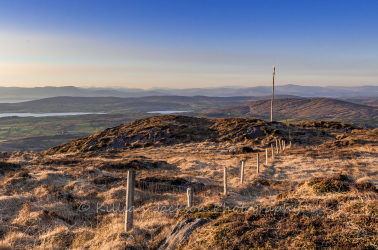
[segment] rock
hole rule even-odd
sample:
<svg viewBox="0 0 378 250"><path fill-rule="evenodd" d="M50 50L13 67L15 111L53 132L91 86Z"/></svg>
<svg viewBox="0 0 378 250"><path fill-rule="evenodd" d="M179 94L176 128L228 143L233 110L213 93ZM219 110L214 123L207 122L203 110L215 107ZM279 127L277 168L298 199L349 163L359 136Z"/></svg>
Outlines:
<svg viewBox="0 0 378 250"><path fill-rule="evenodd" d="M193 231L209 222L209 221L202 218L188 218L176 224L169 232L168 232L164 238L160 243L160 245L159 250L173 250L179 244L183 242L191 235Z"/></svg>
<svg viewBox="0 0 378 250"><path fill-rule="evenodd" d="M242 147L238 147L230 150L225 153L234 154L244 154L249 153L258 152L260 151L256 151L249 147L244 146Z"/></svg>
<svg viewBox="0 0 378 250"><path fill-rule="evenodd" d="M246 131L248 139L254 139L259 137L263 137L264 134L263 134L262 130L258 127L252 127L250 128Z"/></svg>
<svg viewBox="0 0 378 250"><path fill-rule="evenodd" d="M252 148L244 146L245 147L239 147L238 150L235 151L236 154L242 154L249 153L253 153L254 151Z"/></svg>

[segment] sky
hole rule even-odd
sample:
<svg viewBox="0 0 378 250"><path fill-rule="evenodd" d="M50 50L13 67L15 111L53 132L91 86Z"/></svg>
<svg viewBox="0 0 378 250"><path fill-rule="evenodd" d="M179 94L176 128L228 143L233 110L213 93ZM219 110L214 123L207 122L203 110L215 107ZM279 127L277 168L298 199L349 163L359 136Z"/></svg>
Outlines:
<svg viewBox="0 0 378 250"><path fill-rule="evenodd" d="M157 0L90 1L11 0L0 0L0 86L34 87L55 86L149 88L192 88L230 86L270 86L272 79L272 66L276 67L276 85L290 84L328 86L347 86L378 85L378 14L378 1L322 0L273 1L265 0Z"/></svg>

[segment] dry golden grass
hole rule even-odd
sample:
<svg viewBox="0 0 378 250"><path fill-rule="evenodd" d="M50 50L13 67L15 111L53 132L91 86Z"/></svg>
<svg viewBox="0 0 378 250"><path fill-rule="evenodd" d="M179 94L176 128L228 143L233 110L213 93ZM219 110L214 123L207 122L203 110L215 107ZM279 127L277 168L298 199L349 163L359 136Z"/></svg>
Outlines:
<svg viewBox="0 0 378 250"><path fill-rule="evenodd" d="M377 242L371 228L358 222L358 218L376 218L376 211L372 207L377 201L377 195L367 192L363 193L353 188L346 193L333 192L319 193L307 182L312 178L329 177L341 172L351 177L354 183L370 183L374 186L378 186L378 140L376 132L366 131L345 134L337 130L326 130L328 134L312 131L310 136L293 135L295 128L290 127L292 139L297 145L282 152L272 163L269 143L274 142L277 135L270 135L258 141L191 142L162 146L136 148L91 156L87 154L59 154L44 156L34 153L14 153L2 161L20 164L20 169L9 171L0 176L0 249L146 249L157 245L168 229L184 216L198 216L194 214L184 214L176 211L177 206L186 206L186 191L177 185L170 185L167 190L153 182L149 189L136 188L135 201L138 210L134 212L134 228L129 232L124 232L124 208L127 170L133 165L137 170L136 181L147 178L177 180L181 178L188 182L202 184L203 189L196 189L194 203L195 207L210 207L220 203L226 206L250 206L275 204L279 202L293 200L299 202L310 218L318 211L322 211L322 216L336 223L342 220L343 231L337 231L349 235L356 235L372 242ZM233 232L222 234L220 225L229 225L231 218L242 220L231 212L218 215L201 214L213 220L209 225L200 230L189 239L189 244L181 247L195 249L232 247L219 243L225 239L244 249ZM259 233L268 237L279 237L275 234L263 234L264 225L280 225L279 218L267 217L252 220L251 225L258 222L261 228L252 232L248 227L240 231L241 236L249 235L253 240ZM241 147L249 147L260 152L260 173L256 173L256 153L232 154L228 150ZM294 243L271 244L277 247L317 247L305 239L293 237ZM228 196L223 196L223 166L228 168ZM245 160L245 182L240 184L240 172L241 160ZM302 238L306 234L300 230L296 235L294 225L297 218L293 218L292 234ZM286 139L289 127L281 126L281 133ZM269 146L269 162L265 166L265 149ZM170 212L161 211L162 206L173 206ZM333 201L337 200L337 209L332 207ZM251 220L245 212L246 221ZM345 220L345 216L350 216L351 220ZM262 249L270 245L261 245ZM305 203L311 199L315 202ZM280 236L282 240L288 237Z"/></svg>

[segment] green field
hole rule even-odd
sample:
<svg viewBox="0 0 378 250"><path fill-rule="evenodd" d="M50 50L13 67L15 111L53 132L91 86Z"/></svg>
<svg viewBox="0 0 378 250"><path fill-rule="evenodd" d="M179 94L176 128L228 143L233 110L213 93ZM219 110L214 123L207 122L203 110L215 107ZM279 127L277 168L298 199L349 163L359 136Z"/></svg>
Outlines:
<svg viewBox="0 0 378 250"><path fill-rule="evenodd" d="M38 151L67 142L71 140L92 134L99 131L138 119L153 115L154 114L136 113L129 113L127 114L110 114L98 115L94 114L90 115L65 116L45 117L14 117L0 118L0 151L6 151L27 150Z"/></svg>

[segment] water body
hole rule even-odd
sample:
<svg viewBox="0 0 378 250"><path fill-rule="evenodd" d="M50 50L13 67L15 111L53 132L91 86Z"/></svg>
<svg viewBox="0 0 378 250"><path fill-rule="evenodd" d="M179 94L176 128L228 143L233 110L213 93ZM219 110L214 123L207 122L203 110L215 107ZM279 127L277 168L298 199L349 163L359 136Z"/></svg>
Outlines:
<svg viewBox="0 0 378 250"><path fill-rule="evenodd" d="M145 113L151 113L166 114L181 113L189 112L190 111L152 111L148 112Z"/></svg>
<svg viewBox="0 0 378 250"><path fill-rule="evenodd" d="M19 103L31 101L33 100L12 100L14 99L10 100L4 99L0 99L0 104L7 103Z"/></svg>
<svg viewBox="0 0 378 250"><path fill-rule="evenodd" d="M90 113L80 112L68 112L66 113L0 113L0 118L7 117L38 117L57 116L66 116L79 115L98 114L107 114L105 113L96 113L88 112Z"/></svg>

